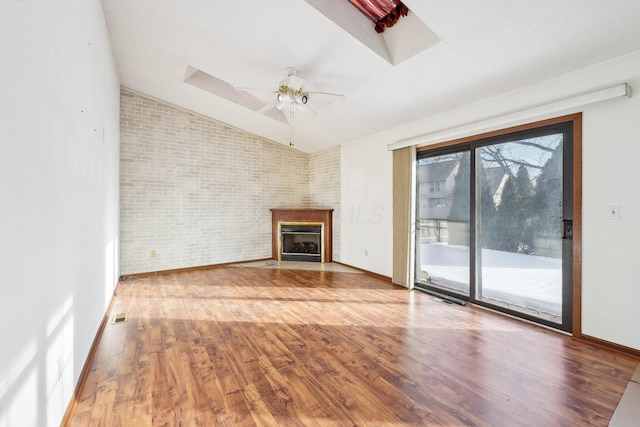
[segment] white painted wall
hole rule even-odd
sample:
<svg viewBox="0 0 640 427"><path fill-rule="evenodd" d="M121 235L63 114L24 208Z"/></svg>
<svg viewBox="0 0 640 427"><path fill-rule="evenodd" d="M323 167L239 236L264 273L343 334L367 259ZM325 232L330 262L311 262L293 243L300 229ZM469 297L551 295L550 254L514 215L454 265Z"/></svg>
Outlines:
<svg viewBox="0 0 640 427"><path fill-rule="evenodd" d="M640 334L637 321L638 305L640 301L640 280L638 276L637 248L640 243L640 208L638 164L640 157L640 96L608 101L583 108L583 234L582 317L584 334L640 350ZM404 139L463 125L626 82L640 94L640 51L626 56L517 90L509 93L347 144L342 146L342 256L343 262L388 276L392 275L391 182L391 156L385 145ZM605 216L607 205L620 205L621 217L619 221L608 220ZM373 207L384 213L382 221L369 221ZM563 111L553 115L536 117L540 119L571 113L576 111ZM361 216L355 220L348 213L359 211ZM362 255L368 247L369 257Z"/></svg>
<svg viewBox="0 0 640 427"><path fill-rule="evenodd" d="M628 70L623 70L621 74L635 71L636 75L623 78L636 90L637 96L593 106L585 110L583 120L583 278L583 333L640 350L640 324L638 316L640 309L640 263L640 179L638 163L640 159L640 58L634 62L630 62ZM620 205L620 220L607 219L607 205Z"/></svg>
<svg viewBox="0 0 640 427"><path fill-rule="evenodd" d="M11 1L0 3L0 54L2 58L0 88L0 311L0 426L58 426L63 416L118 278L118 204L119 86L100 0Z"/></svg>
<svg viewBox="0 0 640 427"><path fill-rule="evenodd" d="M341 145L341 213L340 217L341 241L341 262L383 275L391 276L392 264L392 153L385 148L389 141L382 134L363 141Z"/></svg>

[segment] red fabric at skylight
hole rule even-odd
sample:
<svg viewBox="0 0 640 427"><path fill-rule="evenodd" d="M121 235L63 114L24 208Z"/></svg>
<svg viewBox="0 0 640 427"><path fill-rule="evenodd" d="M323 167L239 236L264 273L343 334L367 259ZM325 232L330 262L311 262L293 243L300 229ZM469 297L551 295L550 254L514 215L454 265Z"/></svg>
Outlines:
<svg viewBox="0 0 640 427"><path fill-rule="evenodd" d="M375 23L375 30L379 33L383 32L386 27L392 27L399 20L401 16L406 16L409 10L401 1L397 0L348 0L357 8L369 19Z"/></svg>

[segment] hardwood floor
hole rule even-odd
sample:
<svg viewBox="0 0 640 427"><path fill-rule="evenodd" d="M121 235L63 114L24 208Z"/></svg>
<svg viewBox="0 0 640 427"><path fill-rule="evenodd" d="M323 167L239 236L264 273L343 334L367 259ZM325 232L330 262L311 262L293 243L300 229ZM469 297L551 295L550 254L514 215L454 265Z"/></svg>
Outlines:
<svg viewBox="0 0 640 427"><path fill-rule="evenodd" d="M450 426L548 426L607 425L636 367L638 359L470 306L447 305L417 291L409 291L364 274L230 267L163 275L121 283L112 313L129 312L128 323L107 325L68 426L394 426L441 425Z"/></svg>

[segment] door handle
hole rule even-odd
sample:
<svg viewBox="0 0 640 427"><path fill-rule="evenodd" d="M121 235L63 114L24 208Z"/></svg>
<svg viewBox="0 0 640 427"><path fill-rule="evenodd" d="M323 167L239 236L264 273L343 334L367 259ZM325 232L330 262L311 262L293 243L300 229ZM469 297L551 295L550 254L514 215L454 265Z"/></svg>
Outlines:
<svg viewBox="0 0 640 427"><path fill-rule="evenodd" d="M573 237L573 221L568 219L565 219L561 222L563 223L562 228L562 239L572 239Z"/></svg>

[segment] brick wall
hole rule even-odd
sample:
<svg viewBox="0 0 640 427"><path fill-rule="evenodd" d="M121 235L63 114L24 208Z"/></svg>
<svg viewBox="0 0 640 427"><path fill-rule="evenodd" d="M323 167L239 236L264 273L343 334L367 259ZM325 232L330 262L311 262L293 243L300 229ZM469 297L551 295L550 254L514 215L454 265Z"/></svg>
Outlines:
<svg viewBox="0 0 640 427"><path fill-rule="evenodd" d="M121 275L265 258L271 257L271 208L327 207L339 210L340 166L340 147L316 154L309 155L203 116L158 101L123 88L121 92L121 165L120 176L121 198ZM334 253L339 260L339 223L334 237ZM334 212L335 224L340 215Z"/></svg>
<svg viewBox="0 0 640 427"><path fill-rule="evenodd" d="M335 261L340 261L340 220L341 216L340 205L341 196L340 189L341 184L340 163L340 157L341 151L339 145L332 148L318 153L314 153L309 156L309 195L308 204L310 207L323 208L333 208L333 257Z"/></svg>

